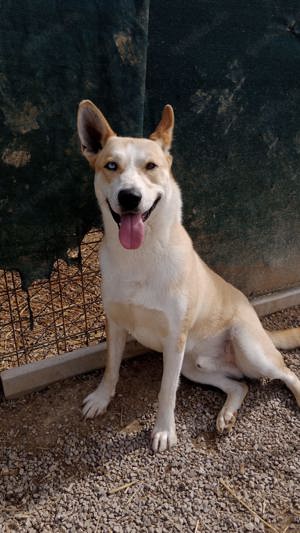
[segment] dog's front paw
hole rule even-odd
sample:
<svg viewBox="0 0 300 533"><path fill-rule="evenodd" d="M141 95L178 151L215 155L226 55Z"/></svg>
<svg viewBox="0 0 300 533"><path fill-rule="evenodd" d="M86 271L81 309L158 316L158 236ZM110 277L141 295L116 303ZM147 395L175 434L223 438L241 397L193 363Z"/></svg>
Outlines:
<svg viewBox="0 0 300 533"><path fill-rule="evenodd" d="M222 434L225 429L228 433L229 432L231 431L236 421L236 412L234 413L228 410L227 410L224 406L218 415L216 423L217 429L218 432Z"/></svg>
<svg viewBox="0 0 300 533"><path fill-rule="evenodd" d="M101 390L101 388L98 388L84 399L82 412L84 417L88 418L92 418L99 415L103 414L106 410L110 401L110 396L107 395L106 391Z"/></svg>
<svg viewBox="0 0 300 533"><path fill-rule="evenodd" d="M162 430L154 428L154 429L152 433L152 448L154 452L162 452L168 449L177 444L177 439L176 432L175 428L170 430Z"/></svg>

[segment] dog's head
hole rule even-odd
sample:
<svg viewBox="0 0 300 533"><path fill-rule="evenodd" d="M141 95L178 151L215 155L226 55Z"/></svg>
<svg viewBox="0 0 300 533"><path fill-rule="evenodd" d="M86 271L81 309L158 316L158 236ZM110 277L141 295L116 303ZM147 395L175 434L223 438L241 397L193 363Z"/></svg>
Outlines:
<svg viewBox="0 0 300 533"><path fill-rule="evenodd" d="M104 218L111 217L119 227L119 238L123 247L129 249L139 248L143 242L144 238L145 224L151 224L151 218L156 216L156 212L164 202L170 191L171 169L172 159L169 150L171 146L174 123L174 116L172 107L168 105L164 108L160 122L149 139L120 137L116 135L99 109L90 100L85 100L80 103L78 113L78 132L81 143L82 152L95 171L95 190Z"/></svg>

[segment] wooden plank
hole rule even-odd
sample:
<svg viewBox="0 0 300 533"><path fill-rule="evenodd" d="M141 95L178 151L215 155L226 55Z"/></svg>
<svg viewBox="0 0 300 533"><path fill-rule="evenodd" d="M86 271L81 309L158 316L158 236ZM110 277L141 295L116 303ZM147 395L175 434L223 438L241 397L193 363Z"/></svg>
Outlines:
<svg viewBox="0 0 300 533"><path fill-rule="evenodd" d="M13 399L43 388L57 381L71 377L97 369L105 367L107 351L107 344L104 342L98 345L80 349L75 351L7 370L1 372L1 377L4 394L7 399ZM271 294L255 298L251 302L260 317L292 306L300 304L300 287L298 288L288 289ZM127 359L150 351L131 338L127 344L123 359Z"/></svg>
<svg viewBox="0 0 300 533"><path fill-rule="evenodd" d="M263 296L257 297L251 300L251 302L256 311L259 316L264 316L286 308L291 307L296 305L300 305L300 286L295 288L287 289Z"/></svg>
<svg viewBox="0 0 300 533"><path fill-rule="evenodd" d="M75 350L73 352L67 353L6 370L1 373L1 377L4 394L7 399L11 399L20 397L26 394L43 388L57 381L95 370L104 367L106 362L107 348L107 343L104 342L97 345ZM124 354L123 359L127 359L150 351L134 340L130 340L127 344Z"/></svg>

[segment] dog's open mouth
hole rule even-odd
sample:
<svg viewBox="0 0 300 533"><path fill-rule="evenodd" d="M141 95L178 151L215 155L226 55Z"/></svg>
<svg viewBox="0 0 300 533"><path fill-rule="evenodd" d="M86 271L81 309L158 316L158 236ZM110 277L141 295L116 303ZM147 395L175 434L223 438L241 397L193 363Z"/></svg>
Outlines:
<svg viewBox="0 0 300 533"><path fill-rule="evenodd" d="M143 213L128 212L120 215L113 210L108 200L106 200L113 218L117 224L119 228L119 238L120 242L124 248L129 249L136 249L140 247L143 242L144 238L144 224L151 214L155 208L162 196L158 195L158 196L150 208L150 209Z"/></svg>

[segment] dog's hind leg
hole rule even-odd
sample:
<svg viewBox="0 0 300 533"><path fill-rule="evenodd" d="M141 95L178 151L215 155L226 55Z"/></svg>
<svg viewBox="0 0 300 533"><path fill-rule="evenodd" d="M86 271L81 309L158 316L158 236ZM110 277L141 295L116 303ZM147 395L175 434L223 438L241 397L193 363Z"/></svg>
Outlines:
<svg viewBox="0 0 300 533"><path fill-rule="evenodd" d="M248 391L248 386L244 383L235 380L218 371L209 371L201 370L186 356L182 369L182 374L190 380L203 384L211 385L220 389L226 393L227 397L224 405L218 415L216 423L217 430L221 433L225 430L230 431L235 423L237 414Z"/></svg>
<svg viewBox="0 0 300 533"><path fill-rule="evenodd" d="M275 347L268 335L263 329L260 324L256 324L257 328L252 324L242 323L235 326L232 332L232 344L234 349L236 365L247 376L253 378L259 378L266 377L272 379L278 379L282 380L294 395L298 405L300 406L300 381L296 374L287 367L281 354Z"/></svg>
<svg viewBox="0 0 300 533"><path fill-rule="evenodd" d="M104 375L101 382L95 391L90 394L84 399L83 414L85 417L90 418L101 414L105 412L110 401L114 395L119 376L119 371L123 353L127 337L127 332L119 327L112 321L107 319L106 324L106 329L108 345L108 357Z"/></svg>

